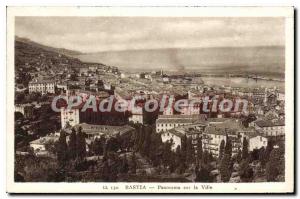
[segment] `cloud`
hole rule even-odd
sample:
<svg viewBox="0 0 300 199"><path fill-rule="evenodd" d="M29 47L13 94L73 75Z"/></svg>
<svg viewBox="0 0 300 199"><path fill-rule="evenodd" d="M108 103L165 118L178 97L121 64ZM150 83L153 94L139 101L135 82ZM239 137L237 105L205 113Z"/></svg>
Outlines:
<svg viewBox="0 0 300 199"><path fill-rule="evenodd" d="M187 48L206 47L235 46L257 46L284 45L284 18L190 18L166 17L162 18L150 17L17 17L15 26L17 36L28 38L32 40L46 45L85 52L112 51L118 50L137 49L170 48Z"/></svg>

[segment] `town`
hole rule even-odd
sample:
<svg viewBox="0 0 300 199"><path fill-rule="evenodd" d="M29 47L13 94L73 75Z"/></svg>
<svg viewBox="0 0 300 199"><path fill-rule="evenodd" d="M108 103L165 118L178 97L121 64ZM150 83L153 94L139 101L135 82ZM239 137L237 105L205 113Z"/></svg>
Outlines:
<svg viewBox="0 0 300 199"><path fill-rule="evenodd" d="M283 182L285 174L285 94L284 89L276 86L266 86L258 83L251 87L229 85L216 81L212 84L205 81L208 77L214 79L215 74L202 74L201 72L165 71L163 65L160 70L152 70L140 72L119 70L118 66L110 66L100 63L83 62L65 53L17 39L15 45L15 181L20 182L267 182ZM124 111L95 111L90 108L82 112L84 102L88 101L91 97L95 98L97 104L111 98L114 104L120 100L131 102L131 108ZM145 110L145 104L154 100L161 102L165 97L171 105L182 99L187 101L198 100L199 103L183 104L178 111L172 106L159 106L150 111ZM58 112L53 111L51 107L53 100L56 96L71 97L81 96L82 102L68 110L66 101L57 101ZM240 100L247 101L247 108L233 107L225 112L218 108L224 98L235 104ZM257 77L246 74L238 77L250 81L260 81ZM221 76L225 82L237 76L230 74ZM204 102L209 101L207 108L214 111L203 111ZM266 81L279 81L266 78Z"/></svg>

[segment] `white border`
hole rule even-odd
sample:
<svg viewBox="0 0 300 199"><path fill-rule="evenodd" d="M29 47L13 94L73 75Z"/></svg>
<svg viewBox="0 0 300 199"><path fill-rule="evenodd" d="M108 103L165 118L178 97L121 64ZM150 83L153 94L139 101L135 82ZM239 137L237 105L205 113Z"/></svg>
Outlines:
<svg viewBox="0 0 300 199"><path fill-rule="evenodd" d="M6 104L7 114L7 191L11 193L108 193L198 193L274 193L293 192L294 186L294 94L294 31L293 27L294 19L294 12L292 7L216 7L212 8L206 7L9 7L7 10L7 106ZM14 16L124 16L173 17L177 16L184 17L285 17L286 19L286 81L285 91L286 97L286 181L282 183L15 183L13 178L14 172L14 146L14 128L13 124L14 96ZM179 191L151 189L143 190L131 190L125 189L125 185L140 184L153 187L161 184L165 186L170 185L183 186L206 185L210 185L213 189L183 190ZM115 185L120 188L117 190L103 190L101 185Z"/></svg>

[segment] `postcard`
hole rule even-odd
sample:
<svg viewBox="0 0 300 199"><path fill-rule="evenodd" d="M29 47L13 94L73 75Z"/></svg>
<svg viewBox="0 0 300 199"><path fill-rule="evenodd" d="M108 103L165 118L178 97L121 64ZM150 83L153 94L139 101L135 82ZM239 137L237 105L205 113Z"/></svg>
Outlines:
<svg viewBox="0 0 300 199"><path fill-rule="evenodd" d="M7 193L294 193L294 185L294 8L290 7L7 7L7 160Z"/></svg>

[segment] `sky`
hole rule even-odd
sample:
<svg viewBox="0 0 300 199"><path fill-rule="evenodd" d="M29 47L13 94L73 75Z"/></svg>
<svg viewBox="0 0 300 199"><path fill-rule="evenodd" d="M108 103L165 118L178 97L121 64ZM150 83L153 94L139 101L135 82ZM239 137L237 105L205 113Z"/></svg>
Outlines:
<svg viewBox="0 0 300 199"><path fill-rule="evenodd" d="M15 32L16 36L27 38L33 41L49 46L79 51L85 53L92 53L106 51L137 50L146 49L181 48L231 47L273 46L284 46L284 18L247 18L243 17L229 18L212 18L164 17L160 18L150 17L16 17L15 24Z"/></svg>

